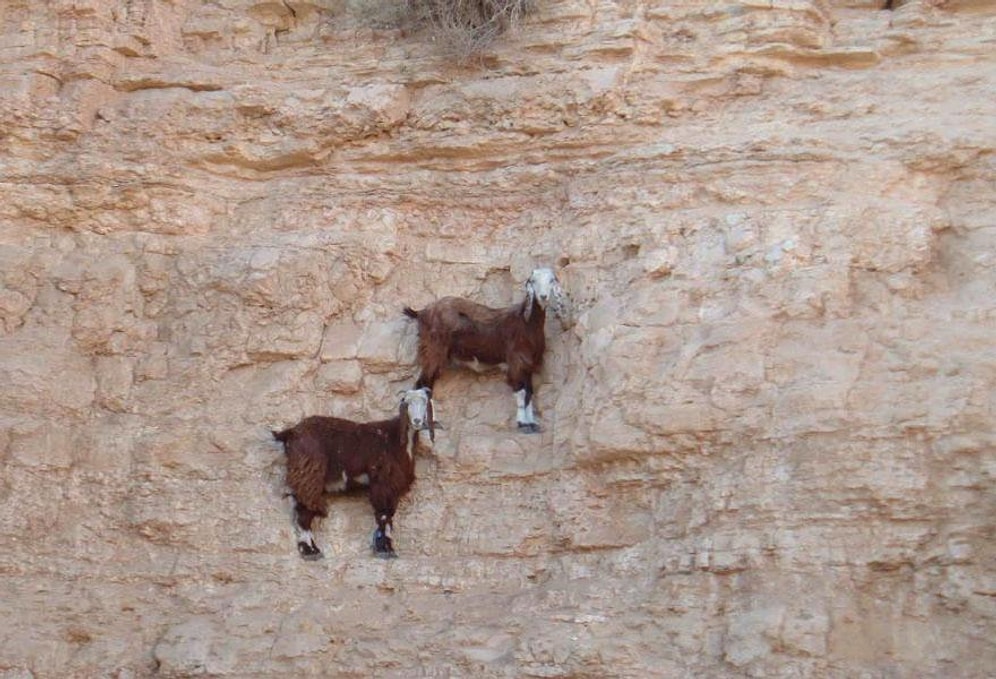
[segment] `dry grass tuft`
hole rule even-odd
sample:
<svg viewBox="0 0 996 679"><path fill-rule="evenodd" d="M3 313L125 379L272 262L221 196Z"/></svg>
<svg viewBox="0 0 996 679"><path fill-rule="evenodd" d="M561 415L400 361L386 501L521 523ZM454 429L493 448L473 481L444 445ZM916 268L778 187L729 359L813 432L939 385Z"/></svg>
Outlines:
<svg viewBox="0 0 996 679"><path fill-rule="evenodd" d="M501 34L516 27L520 21L533 7L532 0L405 0L405 15L418 25L429 27L435 35L436 42L441 44L459 57L468 58L483 51Z"/></svg>

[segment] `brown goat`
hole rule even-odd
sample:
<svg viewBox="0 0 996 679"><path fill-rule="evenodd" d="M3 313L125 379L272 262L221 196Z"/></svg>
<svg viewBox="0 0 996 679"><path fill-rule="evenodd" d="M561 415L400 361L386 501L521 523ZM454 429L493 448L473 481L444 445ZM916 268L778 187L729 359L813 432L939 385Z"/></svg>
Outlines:
<svg viewBox="0 0 996 679"><path fill-rule="evenodd" d="M367 486L377 522L373 543L375 554L387 558L396 556L391 539L394 513L400 500L415 480L413 454L420 431L428 430L434 441L431 389L418 388L404 392L397 416L388 420L360 423L334 417L318 416L307 417L292 427L273 434L274 438L284 444L287 465L286 482L294 498L298 549L302 557L309 560L322 558L321 550L315 544L311 529L313 518L326 516L326 494L345 491Z"/></svg>
<svg viewBox="0 0 996 679"><path fill-rule="evenodd" d="M462 298L445 297L419 311L406 306L403 313L418 321L418 363L421 371L415 387L433 387L443 370L454 363L477 370L483 365L504 365L505 380L515 394L517 406L517 425L520 430L531 433L540 431L533 410L533 375L541 369L545 350L545 308L549 303L563 322L566 318L565 298L554 273L550 268L541 268L534 270L525 286L526 296L521 303L502 309L493 309Z"/></svg>

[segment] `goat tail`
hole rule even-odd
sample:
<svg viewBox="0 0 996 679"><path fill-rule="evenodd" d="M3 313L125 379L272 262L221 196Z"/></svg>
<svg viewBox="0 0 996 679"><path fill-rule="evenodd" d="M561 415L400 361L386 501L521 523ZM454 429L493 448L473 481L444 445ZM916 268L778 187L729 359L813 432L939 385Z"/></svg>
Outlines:
<svg viewBox="0 0 996 679"><path fill-rule="evenodd" d="M273 435L274 439L280 442L285 443L290 439L294 428L289 428L281 431L271 430L271 434Z"/></svg>
<svg viewBox="0 0 996 679"><path fill-rule="evenodd" d="M409 317L417 320L419 317L419 312L415 310L408 306L406 306L402 309L404 314Z"/></svg>

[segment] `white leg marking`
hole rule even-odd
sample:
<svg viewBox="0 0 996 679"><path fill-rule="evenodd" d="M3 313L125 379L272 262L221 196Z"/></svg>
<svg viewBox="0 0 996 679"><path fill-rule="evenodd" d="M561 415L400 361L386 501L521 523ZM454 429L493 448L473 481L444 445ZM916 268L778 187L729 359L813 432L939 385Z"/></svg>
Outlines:
<svg viewBox="0 0 996 679"><path fill-rule="evenodd" d="M297 538L298 542L302 542L313 546L315 545L313 535L310 530L299 530Z"/></svg>
<svg viewBox="0 0 996 679"><path fill-rule="evenodd" d="M534 415L532 401L524 407L526 419L524 421L529 424L536 424L535 416Z"/></svg>
<svg viewBox="0 0 996 679"><path fill-rule="evenodd" d="M526 402L526 391L523 389L514 392L517 406L517 423L521 425L537 425L534 413L531 398L528 404Z"/></svg>

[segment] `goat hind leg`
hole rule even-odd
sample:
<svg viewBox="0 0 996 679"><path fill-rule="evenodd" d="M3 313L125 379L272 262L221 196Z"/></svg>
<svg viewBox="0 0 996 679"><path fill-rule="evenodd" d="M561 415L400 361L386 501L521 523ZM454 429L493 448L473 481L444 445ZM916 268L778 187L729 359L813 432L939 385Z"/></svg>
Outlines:
<svg viewBox="0 0 996 679"><path fill-rule="evenodd" d="M311 529L312 522L315 517L321 514L312 510L303 505L295 500L295 509L297 541L297 548L302 558L306 560L317 560L323 558L323 554L316 544Z"/></svg>
<svg viewBox="0 0 996 679"><path fill-rule="evenodd" d="M421 370L419 376L414 385L413 389L419 389L426 387L431 390L442 371L440 367L434 363L430 365L428 370Z"/></svg>
<svg viewBox="0 0 996 679"><path fill-rule="evenodd" d="M393 558L397 556L394 550L391 534L393 526L393 517L397 507L398 499L390 484L379 478L375 477L371 482L370 491L370 501L374 509L377 526L373 536L372 547L375 554L382 558Z"/></svg>
<svg viewBox="0 0 996 679"><path fill-rule="evenodd" d="M392 537L391 539L393 524L393 513L383 512L378 511L376 514L377 528L374 533L372 543L372 547L376 556L387 559L398 557L393 547Z"/></svg>
<svg viewBox="0 0 996 679"><path fill-rule="evenodd" d="M435 383L449 362L448 347L449 339L420 334L419 338L418 363L420 374L413 388L418 389L425 387L432 389Z"/></svg>

